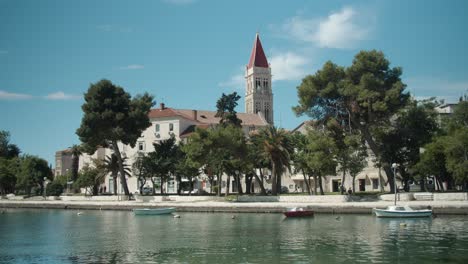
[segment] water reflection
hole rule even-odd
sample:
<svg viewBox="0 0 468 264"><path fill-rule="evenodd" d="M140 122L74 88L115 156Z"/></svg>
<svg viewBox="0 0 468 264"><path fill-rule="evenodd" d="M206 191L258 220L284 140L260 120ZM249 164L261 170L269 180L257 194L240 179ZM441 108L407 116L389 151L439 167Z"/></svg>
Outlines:
<svg viewBox="0 0 468 264"><path fill-rule="evenodd" d="M180 213L181 218L176 219L171 216L150 216L136 217L130 212L96 211L86 211L79 216L73 211L45 210L18 210L0 216L0 262L17 263L269 263L287 262L302 263L365 263L398 263L461 262L467 261L468 251L468 217L441 217L434 219L382 219L367 215L317 215L312 218L286 219L281 214L237 214L234 220L231 214L194 213Z"/></svg>

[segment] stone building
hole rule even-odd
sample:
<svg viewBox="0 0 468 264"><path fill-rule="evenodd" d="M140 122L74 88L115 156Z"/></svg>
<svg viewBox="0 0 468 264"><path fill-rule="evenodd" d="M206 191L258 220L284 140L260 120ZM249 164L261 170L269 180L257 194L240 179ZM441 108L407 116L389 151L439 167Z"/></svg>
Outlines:
<svg viewBox="0 0 468 264"><path fill-rule="evenodd" d="M134 148L130 146L119 143L119 148L122 153L127 159L127 163L131 165L137 156L141 153L146 153L154 151L153 143L154 144L167 139L175 135L177 142L185 140L194 132L196 127L206 128L218 125L220 120L216 115L216 111L203 110L197 109L179 109L168 107L162 102L158 108L152 109L148 114L151 124L141 135ZM253 47L248 65L246 67L246 95L245 97L246 113L237 113L237 117L243 122L241 123L243 131L246 135L250 132L273 123L273 97L271 79L271 70L260 41L259 35L256 34ZM113 153L110 149L99 149L93 156L83 155L80 158L80 169L87 165L92 164L92 158L96 158L103 159ZM139 183L136 177L128 177L127 181L130 193L139 192ZM202 190L202 189L209 190L209 185L205 176L201 175L195 184L195 189ZM177 183L172 177L164 188L167 193L173 193L177 191ZM108 175L105 180L106 191L113 193L113 178ZM119 182L117 193L123 193ZM232 193L235 184L230 184ZM147 181L146 186L150 187L151 182ZM224 181L223 186L227 186Z"/></svg>

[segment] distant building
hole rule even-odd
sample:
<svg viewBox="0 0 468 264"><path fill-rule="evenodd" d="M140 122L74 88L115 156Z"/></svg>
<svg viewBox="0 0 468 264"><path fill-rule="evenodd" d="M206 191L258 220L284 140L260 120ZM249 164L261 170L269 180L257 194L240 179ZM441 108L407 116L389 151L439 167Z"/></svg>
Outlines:
<svg viewBox="0 0 468 264"><path fill-rule="evenodd" d="M72 156L71 149L64 149L66 150L61 150L56 152L55 157L55 164L54 177L56 177L62 175L66 175L68 171L71 171L72 165Z"/></svg>
<svg viewBox="0 0 468 264"><path fill-rule="evenodd" d="M141 135L134 148L128 145L118 144L123 156L127 158L127 163L131 166L135 159L141 153L146 153L154 151L154 144L174 136L178 142L185 140L194 132L197 127L202 128L207 128L217 126L221 118L215 117L216 111L201 110L195 109L179 109L168 107L162 102L158 108L152 109L148 114L151 124ZM237 117L242 121L241 125L243 131L246 135L251 132L260 128L273 124L273 98L271 76L271 70L263 50L258 33L256 34L254 44L248 64L246 67L246 94L245 99L246 113L237 113ZM108 149L101 149L92 156L83 154L80 158L80 169L88 164L92 164L92 158L98 158L102 159L112 154L112 150ZM139 183L136 177L129 177L127 181L130 193L139 191ZM201 175L195 184L195 189L204 189L209 191L209 185L205 176ZM172 177L165 187L166 192L173 193L177 191L176 183ZM105 180L106 191L113 193L113 183L114 179L108 175ZM235 184L230 184L231 188L230 192L235 191ZM123 193L120 184L118 184L118 193ZM151 182L147 181L148 188ZM223 189L226 185L223 180Z"/></svg>

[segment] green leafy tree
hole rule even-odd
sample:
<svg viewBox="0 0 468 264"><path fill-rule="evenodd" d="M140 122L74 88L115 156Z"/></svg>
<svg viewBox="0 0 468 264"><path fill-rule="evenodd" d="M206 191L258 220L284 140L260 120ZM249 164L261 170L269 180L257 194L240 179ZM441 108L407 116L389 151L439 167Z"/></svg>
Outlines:
<svg viewBox="0 0 468 264"><path fill-rule="evenodd" d="M294 171L297 173L302 173L308 194L311 195L312 191L310 184L312 176L313 178L312 169L308 165L307 161L309 154L307 147L307 137L303 134L298 132L294 132L291 136L294 148L294 151L292 155L292 159L294 167Z"/></svg>
<svg viewBox="0 0 468 264"><path fill-rule="evenodd" d="M299 105L292 109L299 115L306 114L324 124L331 118L335 118L341 126L346 126L361 133L369 147L376 157L381 157L381 151L376 140L375 129L389 125L388 120L407 104L409 94L404 91L406 86L401 80L402 69L398 67L390 68L390 63L380 51L360 51L355 57L351 66L344 68L330 62L325 63L322 69L311 75L306 76L298 88ZM390 166L391 161L381 160L388 179L393 179L392 172ZM394 189L393 182L389 180L392 191Z"/></svg>
<svg viewBox="0 0 468 264"><path fill-rule="evenodd" d="M110 156L106 156L102 165L104 171L106 175L110 173L110 174L113 179L113 186L114 194L117 195L118 186L117 185L117 179L120 172L120 166L117 155L113 152ZM122 161L124 170L124 176L129 177L131 177L131 171L130 167L127 163L128 158L126 157L122 157Z"/></svg>
<svg viewBox="0 0 468 264"><path fill-rule="evenodd" d="M15 191L15 187L17 176L16 176L18 172L19 168L20 160L19 158L15 158L9 159L2 157L0 157L0 195L4 195L9 193L13 193Z"/></svg>
<svg viewBox="0 0 468 264"><path fill-rule="evenodd" d="M105 175L98 168L89 166L85 166L79 173L78 179L74 182L74 187L78 189L80 188L84 188L85 190L85 194L97 195L98 193L98 188L100 181L101 183Z"/></svg>
<svg viewBox="0 0 468 264"><path fill-rule="evenodd" d="M259 135L253 139L258 141L258 145L262 154L270 160L272 177L272 195L276 195L281 192L281 178L284 172L287 170L291 171L291 156L293 152L293 145L286 131L273 126L269 126L259 130Z"/></svg>
<svg viewBox="0 0 468 264"><path fill-rule="evenodd" d="M24 190L29 197L33 188L37 188L36 189L37 194L42 194L44 190L44 178L52 180L53 176L52 171L49 166L46 160L43 159L36 156L24 155L26 156L21 157L20 162L19 173L18 171L17 187Z"/></svg>
<svg viewBox="0 0 468 264"><path fill-rule="evenodd" d="M200 173L200 167L198 163L194 163L185 157L186 154L183 152L183 158L182 158L177 161L175 171L179 178L185 178L189 181L190 185L189 191L189 195L191 195L194 187L193 185L194 181L196 178ZM180 187L178 191L180 195Z"/></svg>
<svg viewBox="0 0 468 264"><path fill-rule="evenodd" d="M140 194L144 194L143 189L146 184L147 180L149 174L145 165L145 161L146 155L143 153L138 153L132 165L132 171L135 176L136 176L139 183L139 192Z"/></svg>
<svg viewBox="0 0 468 264"><path fill-rule="evenodd" d="M468 127L463 127L454 131L451 135L447 137L445 152L447 164L446 165L449 172L451 172L456 182L463 185L465 189L468 181Z"/></svg>
<svg viewBox="0 0 468 264"><path fill-rule="evenodd" d="M5 158L9 159L14 158L19 156L20 152L20 150L18 146L14 144L10 144L10 133L7 131L0 130L0 158Z"/></svg>
<svg viewBox="0 0 468 264"><path fill-rule="evenodd" d="M447 158L445 148L446 150L447 138L445 137L439 137L434 139L431 143L425 145L424 150L419 161L414 167L417 174L420 175L419 179L421 180L422 188L426 189L425 181L426 177L430 176L434 176L435 182L439 190L443 190L443 186L441 183L451 178L450 173L447 168Z"/></svg>
<svg viewBox="0 0 468 264"><path fill-rule="evenodd" d="M238 93L236 92L226 95L223 93L221 97L217 102L216 106L217 108L217 112L215 116L221 118L220 123L222 125L227 125L229 124L235 126L240 127L242 122L237 116L237 112L235 110L235 106L236 108L238 104L237 102L240 98L240 96L236 94Z"/></svg>
<svg viewBox="0 0 468 264"><path fill-rule="evenodd" d="M335 143L332 137L324 130L309 130L307 134L307 150L309 154L307 160L307 165L311 170L315 177L315 193L317 193L317 183L318 183L320 190L321 195L325 195L324 194L322 183L322 177L335 174L337 164L336 159L336 155L337 151Z"/></svg>
<svg viewBox="0 0 468 264"><path fill-rule="evenodd" d="M2 195L14 192L19 165L19 159L20 149L14 144L10 144L10 133L6 131L0 130L0 194Z"/></svg>
<svg viewBox="0 0 468 264"><path fill-rule="evenodd" d="M121 182L123 188L126 195L130 195L125 176L124 164L120 150L118 146L118 142L134 147L142 132L151 125L148 117L148 113L153 105L153 97L145 93L143 96L137 96L132 99L130 95L121 87L117 86L106 80L103 80L91 85L84 97L85 101L82 107L84 114L80 128L77 129L77 134L85 145L87 152L92 154L99 146L111 146L118 160Z"/></svg>
<svg viewBox="0 0 468 264"><path fill-rule="evenodd" d="M207 173L216 175L218 184L217 188L217 192L219 196L221 195L222 181L222 175L226 172L228 177L226 189L226 195L228 195L229 185L232 169L246 150L245 151L246 145L245 137L239 127L235 127L230 125L229 125L206 129L196 129L195 133L191 135L188 143L183 146L183 150L186 154L190 162L198 164L205 168Z"/></svg>
<svg viewBox="0 0 468 264"><path fill-rule="evenodd" d="M169 180L170 175L174 173L175 169L176 159L178 148L175 137L171 136L169 139L163 140L158 143L153 144L155 150L147 155L154 165L151 167L153 175L156 175L156 177L160 178L160 190L161 194L164 194L164 187L165 183Z"/></svg>

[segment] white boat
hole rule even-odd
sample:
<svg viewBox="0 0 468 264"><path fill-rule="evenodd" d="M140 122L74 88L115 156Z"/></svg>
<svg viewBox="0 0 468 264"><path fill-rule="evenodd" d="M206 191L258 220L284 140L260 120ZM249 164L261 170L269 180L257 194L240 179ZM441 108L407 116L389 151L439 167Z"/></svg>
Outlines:
<svg viewBox="0 0 468 264"><path fill-rule="evenodd" d="M389 206L385 209L380 209L374 208L373 211L377 217L398 218L405 218L424 217L428 217L432 216L432 210L430 209L415 210L408 206L397 206L397 195L396 174L396 170L399 164L393 163L392 166L393 170L394 186L394 191L395 197L393 206Z"/></svg>
<svg viewBox="0 0 468 264"><path fill-rule="evenodd" d="M157 215L170 214L174 212L175 212L176 208L172 207L168 208L143 208L133 209L134 214L137 215Z"/></svg>
<svg viewBox="0 0 468 264"><path fill-rule="evenodd" d="M431 209L427 209L415 210L408 206L389 206L385 209L380 209L374 208L373 211L376 215L378 217L402 218L426 217L428 217L432 216L432 211Z"/></svg>

